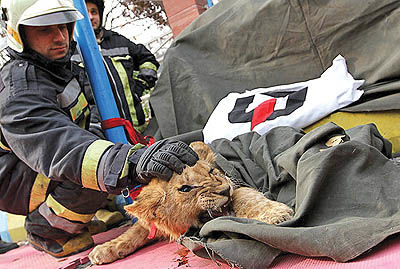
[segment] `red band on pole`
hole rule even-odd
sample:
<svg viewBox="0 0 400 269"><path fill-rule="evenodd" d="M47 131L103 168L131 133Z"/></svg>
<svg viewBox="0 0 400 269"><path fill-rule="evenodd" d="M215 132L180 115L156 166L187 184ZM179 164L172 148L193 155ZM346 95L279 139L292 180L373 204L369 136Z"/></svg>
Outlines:
<svg viewBox="0 0 400 269"><path fill-rule="evenodd" d="M154 143L154 138L151 136L144 136L137 131L135 130L130 121L120 118L111 118L101 122L101 126L103 130L112 128L120 126L123 126L127 132L129 136L129 138L133 144L138 144L138 143L149 146Z"/></svg>

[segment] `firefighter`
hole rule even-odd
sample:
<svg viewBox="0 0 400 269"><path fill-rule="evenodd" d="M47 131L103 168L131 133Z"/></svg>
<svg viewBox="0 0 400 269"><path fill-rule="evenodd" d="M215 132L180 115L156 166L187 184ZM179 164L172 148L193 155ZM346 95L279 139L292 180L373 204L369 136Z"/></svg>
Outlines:
<svg viewBox="0 0 400 269"><path fill-rule="evenodd" d="M101 51L119 112L120 116L130 122L137 132L144 133L152 117L152 111L150 105L149 98L157 79L157 71L159 64L154 55L142 44L136 44L125 37L113 31L103 28L104 0L85 0L89 18ZM108 227L112 227L120 222L129 218L122 210L122 215L116 208L117 201L125 201L119 196L112 196L108 196L109 202L105 208L99 210L96 214L96 218L105 222ZM81 57L77 54L71 58L75 61L82 63ZM136 143L129 140L129 135L127 133L127 139L132 143Z"/></svg>
<svg viewBox="0 0 400 269"><path fill-rule="evenodd" d="M142 44L136 44L125 37L113 31L104 29L103 24L104 0L86 0L86 5L91 23L103 56L117 104L121 117L131 122L133 126L138 132L143 133L148 125L152 115L149 100L150 94L157 80L157 71L159 64L154 55ZM74 54L73 60L81 63L81 57Z"/></svg>
<svg viewBox="0 0 400 269"><path fill-rule="evenodd" d="M103 204L109 193L117 194L126 188L130 189L139 184L146 184L154 176L169 180L173 172L181 173L185 165L194 165L198 157L187 145L179 141L167 140L158 141L148 148L140 144L135 145L114 143L101 138L90 131L91 111L91 94L81 68L71 62L70 58L74 51L75 43L72 37L75 24L82 16L73 6L72 0L2 0L1 4L2 10L2 26L6 27L8 47L3 53L2 58L6 60L0 68L0 210L22 215L26 215L25 227L28 240L32 246L55 257L63 257L90 248L94 244L88 226L95 213Z"/></svg>

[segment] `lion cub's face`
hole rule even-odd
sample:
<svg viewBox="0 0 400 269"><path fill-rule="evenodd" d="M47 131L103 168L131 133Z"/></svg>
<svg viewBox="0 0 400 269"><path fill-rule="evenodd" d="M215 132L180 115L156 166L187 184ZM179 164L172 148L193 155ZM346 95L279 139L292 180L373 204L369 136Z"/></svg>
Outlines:
<svg viewBox="0 0 400 269"><path fill-rule="evenodd" d="M212 218L214 218L226 214L227 208L233 193L233 189L229 181L220 171L201 159L194 167L187 167L181 175L175 175L171 180L169 187L169 196L171 200L167 203L172 207L176 205L188 215L187 221L191 223L191 226L200 226Z"/></svg>
<svg viewBox="0 0 400 269"><path fill-rule="evenodd" d="M151 221L155 223L158 229L171 236L172 239L176 239L190 227L194 226L198 227L203 225L207 221L213 218L223 215L228 215L230 212L229 202L233 193L233 188L230 182L219 170L214 168L210 163L204 160L199 160L194 167L186 167L181 175L175 174L169 182L158 179L153 179L142 191L132 205L125 207L126 210L135 216L146 226L150 225Z"/></svg>

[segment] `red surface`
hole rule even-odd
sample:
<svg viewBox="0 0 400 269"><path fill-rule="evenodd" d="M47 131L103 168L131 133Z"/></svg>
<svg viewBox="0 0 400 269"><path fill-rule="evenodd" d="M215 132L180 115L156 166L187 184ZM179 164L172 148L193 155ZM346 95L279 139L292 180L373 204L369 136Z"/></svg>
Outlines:
<svg viewBox="0 0 400 269"><path fill-rule="evenodd" d="M89 267L89 268L110 269L124 268L145 269L162 269L189 268L193 269L206 268L219 268L213 262L207 259L199 258L191 253L187 253L184 247L176 243L158 242L158 243L148 246L139 250L133 254L121 260L116 261L110 264ZM43 252L38 251L27 245L10 251L4 254L0 254L0 269L50 269L65 268L76 260L87 257L90 250L65 258L57 259ZM117 236L127 229L125 227L120 227L94 236L95 244L100 244ZM224 265L220 269L226 269L231 267Z"/></svg>
<svg viewBox="0 0 400 269"><path fill-rule="evenodd" d="M210 260L197 257L191 253L187 253L183 247L175 243L159 242L158 243L148 246L123 259L110 264L98 266L93 266L88 268L111 269L123 268L146 269L180 269L189 268L193 269L206 268L216 268L227 269L232 267L223 264L220 268ZM274 261L270 268L277 269L286 269L290 268L301 269L345 269L349 268L353 269L400 268L400 235L387 240L364 255L348 263L337 263L327 258L312 258L289 254L281 256ZM91 250L88 250L79 254L63 259L56 259L47 254L38 251L27 245L10 251L4 254L0 254L0 269L51 269L64 268L72 262L80 258L84 259ZM122 227L94 236L96 245L115 237L124 231L126 227Z"/></svg>
<svg viewBox="0 0 400 269"><path fill-rule="evenodd" d="M284 255L276 259L270 267L274 269L327 269L400 269L400 235L386 240L371 250L350 262L342 263L338 263L328 258L312 258L295 255Z"/></svg>

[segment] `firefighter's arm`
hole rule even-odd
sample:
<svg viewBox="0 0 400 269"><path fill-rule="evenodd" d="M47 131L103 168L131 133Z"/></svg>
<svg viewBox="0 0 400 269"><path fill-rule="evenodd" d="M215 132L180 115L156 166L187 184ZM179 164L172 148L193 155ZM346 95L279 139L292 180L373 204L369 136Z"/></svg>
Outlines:
<svg viewBox="0 0 400 269"><path fill-rule="evenodd" d="M129 48L130 54L135 64L136 73L134 73L134 79L138 81L143 84L146 88L150 88L154 87L156 82L158 78L157 76L157 72L159 64L155 57L144 45L140 44L135 44L131 42Z"/></svg>
<svg viewBox="0 0 400 269"><path fill-rule="evenodd" d="M174 172L181 174L186 164L192 166L197 162L198 158L197 154L186 144L180 141L169 139L156 142L148 148L140 144L133 146L122 144L117 144L106 152L101 159L98 165L99 169L97 172L98 176L98 184L103 192L118 194L123 189L127 187L130 189L140 184L147 184L154 176L168 181L172 176Z"/></svg>

